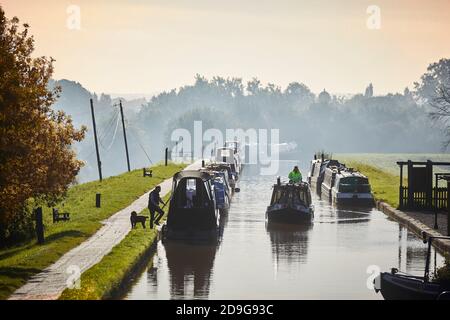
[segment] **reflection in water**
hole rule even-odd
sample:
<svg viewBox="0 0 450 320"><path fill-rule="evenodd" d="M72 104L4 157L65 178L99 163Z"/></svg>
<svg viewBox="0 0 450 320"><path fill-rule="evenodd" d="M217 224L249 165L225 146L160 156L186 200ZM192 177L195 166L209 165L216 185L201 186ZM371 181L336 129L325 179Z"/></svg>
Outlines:
<svg viewBox="0 0 450 320"><path fill-rule="evenodd" d="M267 232L269 233L275 267L275 271L278 272L278 269L281 263L285 263L289 266L295 264L301 264L307 262L308 246L308 234L312 228L313 224L300 225L302 224L296 225L283 224L267 223Z"/></svg>
<svg viewBox="0 0 450 320"><path fill-rule="evenodd" d="M272 187L278 175L286 176L297 162L280 162L280 171L272 176L262 176L257 166L246 166L240 184L241 192L235 195L229 213L222 222L223 236L219 245L159 244L152 266L138 280L127 295L127 299L179 299L184 298L207 299L383 299L367 286L369 266L377 266L381 270L387 271L394 267L411 274L423 275L427 246L401 226L377 210L349 209L338 209L319 199L313 199L315 210L314 224L306 228L299 226L266 226L265 213L270 201ZM436 264L432 258L431 270L443 263L442 255L436 254Z"/></svg>
<svg viewBox="0 0 450 320"><path fill-rule="evenodd" d="M209 295L211 276L212 270L217 249L217 245L205 244L191 244L169 243L164 245L171 285L170 290L172 299L207 299Z"/></svg>

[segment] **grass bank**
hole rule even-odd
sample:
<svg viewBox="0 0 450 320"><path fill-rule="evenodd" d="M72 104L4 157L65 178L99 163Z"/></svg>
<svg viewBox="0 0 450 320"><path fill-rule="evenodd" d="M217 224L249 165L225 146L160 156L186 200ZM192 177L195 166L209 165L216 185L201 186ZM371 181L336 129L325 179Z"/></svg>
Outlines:
<svg viewBox="0 0 450 320"><path fill-rule="evenodd" d="M92 267L82 274L80 281L81 288L77 289L67 289L61 294L60 300L94 300L109 299L113 298L124 289L123 284L129 284L128 278L137 271L142 263L148 261L148 255L152 253L152 249L157 240L157 233L156 229L149 229L147 220L147 228L144 230L140 224L134 229L107 255L97 264ZM144 210L143 215L148 215L148 211ZM170 195L167 195L164 201L167 201Z"/></svg>
<svg viewBox="0 0 450 320"><path fill-rule="evenodd" d="M60 207L61 211L71 212L71 222L61 222L53 225L50 207L44 209L44 217L46 244L38 245L35 241L15 247L0 251L0 299L5 299L25 283L33 275L40 272L56 261L67 252L80 244L94 234L102 226L101 222L120 210L126 207L146 192L153 188L164 180L173 176L173 174L183 169L185 165L171 164L167 167L159 165L153 166L153 177L143 178L141 169L106 179L101 182L92 182L75 186L69 190L68 195L63 207ZM102 193L102 208L95 208L95 193Z"/></svg>
<svg viewBox="0 0 450 320"><path fill-rule="evenodd" d="M348 166L356 169L368 177L372 188L372 191L376 199L377 200L385 202L395 208L399 207L399 177L396 175L375 166L356 161L352 161L346 162L337 158L338 159L343 162Z"/></svg>

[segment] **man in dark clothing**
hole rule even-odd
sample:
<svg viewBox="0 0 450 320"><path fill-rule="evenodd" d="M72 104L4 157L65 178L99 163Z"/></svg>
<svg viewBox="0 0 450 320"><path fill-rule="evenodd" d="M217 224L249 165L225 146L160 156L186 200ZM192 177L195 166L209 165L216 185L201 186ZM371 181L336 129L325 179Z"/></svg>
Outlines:
<svg viewBox="0 0 450 320"><path fill-rule="evenodd" d="M165 205L161 198L160 197L161 188L162 187L158 186L150 193L149 197L148 208L150 212L150 228L153 229L153 224L159 225L159 220L163 217L164 213L164 211L159 207L160 203ZM156 213L160 214L156 217L155 213Z"/></svg>

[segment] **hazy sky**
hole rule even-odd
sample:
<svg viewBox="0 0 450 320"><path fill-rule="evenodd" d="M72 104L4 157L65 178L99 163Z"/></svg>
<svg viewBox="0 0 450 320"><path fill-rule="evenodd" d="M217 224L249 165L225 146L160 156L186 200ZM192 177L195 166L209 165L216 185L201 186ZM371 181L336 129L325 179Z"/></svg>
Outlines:
<svg viewBox="0 0 450 320"><path fill-rule="evenodd" d="M215 75L241 77L247 80L253 77L285 87L291 81L305 82L315 93L325 88L331 92L350 93L362 92L369 82L373 82L376 94L401 91L419 78L429 64L444 57L450 58L450 0L269 0L57 0L0 0L8 17L16 16L31 25L36 41L36 54L52 56L57 60L55 79L65 78L78 81L91 91L117 93L146 93L169 89L192 83L196 73L211 77ZM369 29L366 22L372 15L366 11L371 4L381 9L381 29ZM70 5L79 5L81 16L81 30L70 30L66 25L74 16L66 12Z"/></svg>

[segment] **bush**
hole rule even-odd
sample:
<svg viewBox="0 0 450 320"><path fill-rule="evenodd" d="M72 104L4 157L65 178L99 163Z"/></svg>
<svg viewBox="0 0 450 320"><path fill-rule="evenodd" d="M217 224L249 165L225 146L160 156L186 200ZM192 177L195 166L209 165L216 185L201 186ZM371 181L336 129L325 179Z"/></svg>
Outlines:
<svg viewBox="0 0 450 320"><path fill-rule="evenodd" d="M20 213L14 216L14 219L7 224L3 223L0 223L0 248L4 248L10 246L19 244L31 239L34 235L34 222L33 215L30 209L23 208Z"/></svg>

